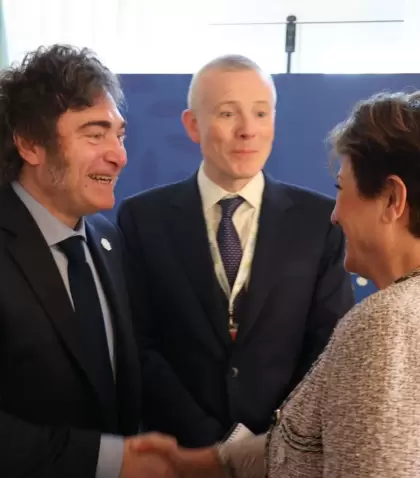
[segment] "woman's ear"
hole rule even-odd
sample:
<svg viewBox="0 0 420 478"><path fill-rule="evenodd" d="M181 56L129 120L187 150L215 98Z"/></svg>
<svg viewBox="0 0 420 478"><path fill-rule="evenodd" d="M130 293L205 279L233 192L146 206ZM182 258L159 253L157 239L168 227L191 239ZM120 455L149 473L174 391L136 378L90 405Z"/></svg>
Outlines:
<svg viewBox="0 0 420 478"><path fill-rule="evenodd" d="M387 184L383 193L385 196L386 205L384 209L384 218L386 222L394 222L402 217L406 210L407 202L407 190L405 184L398 175L390 175L387 180Z"/></svg>

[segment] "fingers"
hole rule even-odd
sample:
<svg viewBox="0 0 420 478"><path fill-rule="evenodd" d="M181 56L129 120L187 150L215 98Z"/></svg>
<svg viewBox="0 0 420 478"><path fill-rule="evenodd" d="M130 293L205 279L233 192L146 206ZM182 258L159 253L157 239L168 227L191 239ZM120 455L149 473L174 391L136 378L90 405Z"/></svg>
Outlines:
<svg viewBox="0 0 420 478"><path fill-rule="evenodd" d="M175 440L153 434L153 436L149 435L145 435L142 437L135 437L126 439L124 445L124 452L122 468L120 478L178 478L177 468L174 462L169 457L174 447Z"/></svg>
<svg viewBox="0 0 420 478"><path fill-rule="evenodd" d="M133 437L128 439L129 447L131 451L139 453L152 452L161 453L167 455L176 455L178 452L178 445L177 440L169 436L158 433L148 433L150 434L141 435Z"/></svg>

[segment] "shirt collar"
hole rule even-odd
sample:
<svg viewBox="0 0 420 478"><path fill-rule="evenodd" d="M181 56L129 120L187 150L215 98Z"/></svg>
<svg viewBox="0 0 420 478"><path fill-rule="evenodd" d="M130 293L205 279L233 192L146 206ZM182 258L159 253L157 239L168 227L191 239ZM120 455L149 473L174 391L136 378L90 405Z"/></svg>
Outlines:
<svg viewBox="0 0 420 478"><path fill-rule="evenodd" d="M47 210L47 209L31 196L21 184L16 181L12 183L12 188L27 208L37 224L49 247L53 246L64 240L76 235L81 235L86 241L86 236L85 223L83 217L78 223L75 229L70 228L59 220Z"/></svg>
<svg viewBox="0 0 420 478"><path fill-rule="evenodd" d="M250 180L241 190L234 194L225 190L208 178L204 171L203 164L202 162L199 169L197 178L199 190L202 198L204 212L210 209L222 199L227 197L240 196L244 198L252 207L257 209L261 206L263 192L265 183L263 172L261 171Z"/></svg>

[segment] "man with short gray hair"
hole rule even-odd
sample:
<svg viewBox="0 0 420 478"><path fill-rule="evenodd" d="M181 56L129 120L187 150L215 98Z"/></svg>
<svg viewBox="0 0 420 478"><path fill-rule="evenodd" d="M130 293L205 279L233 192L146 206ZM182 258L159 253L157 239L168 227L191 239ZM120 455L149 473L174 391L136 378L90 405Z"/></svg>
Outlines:
<svg viewBox="0 0 420 478"><path fill-rule="evenodd" d="M270 177L263 170L272 148L275 128L276 91L272 78L250 59L236 54L218 58L207 64L193 77L188 96L188 108L181 117L188 136L201 147L202 162L195 175L183 181L143 192L124 201L118 215L129 253L129 287L143 362L144 409L149 428L174 435L183 446L197 447L208 445L222 439L233 425L241 424L254 433L266 432L272 413L309 369L324 348L337 322L353 305L353 295L349 276L343 268L343 233L329 222L335 202L321 194L285 184Z"/></svg>

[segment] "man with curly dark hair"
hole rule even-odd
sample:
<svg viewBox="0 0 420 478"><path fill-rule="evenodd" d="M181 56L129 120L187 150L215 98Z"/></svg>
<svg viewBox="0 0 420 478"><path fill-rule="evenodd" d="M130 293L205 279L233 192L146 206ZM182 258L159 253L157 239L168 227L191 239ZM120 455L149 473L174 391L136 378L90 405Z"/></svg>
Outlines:
<svg viewBox="0 0 420 478"><path fill-rule="evenodd" d="M130 439L124 438L138 433L140 420L139 368L124 281L122 247L116 227L96 212L114 207L114 185L126 161L124 142L125 122L119 110L123 95L117 78L88 50L62 45L56 45L26 54L22 63L0 73L0 450L0 475L10 477L111 478L140 476L147 478L168 475L168 465L156 455L134 453L130 451ZM158 440L170 447L173 440L148 435L145 440Z"/></svg>

